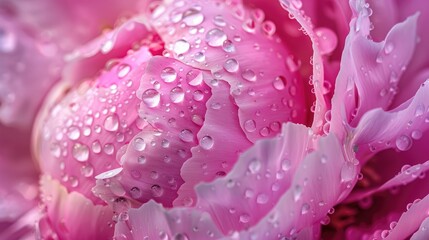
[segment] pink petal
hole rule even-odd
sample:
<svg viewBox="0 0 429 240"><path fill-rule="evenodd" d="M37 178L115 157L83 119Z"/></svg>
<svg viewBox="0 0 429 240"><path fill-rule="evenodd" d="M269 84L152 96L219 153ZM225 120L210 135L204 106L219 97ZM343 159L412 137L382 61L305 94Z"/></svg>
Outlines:
<svg viewBox="0 0 429 240"><path fill-rule="evenodd" d="M196 196L194 190L195 186L201 182L209 182L218 177L223 176L228 173L235 164L240 153L249 148L251 144L243 133L240 127L238 117L238 108L230 98L229 89L229 85L222 80L211 86L212 97L207 101L207 109L203 126L198 133L199 145L192 149L192 157L185 162L181 170L181 174L185 182L180 188L178 192L179 196L175 201L175 205L189 205L195 203ZM280 123L276 123L271 126L272 131L280 131Z"/></svg>
<svg viewBox="0 0 429 240"><path fill-rule="evenodd" d="M205 2L194 0L162 5L155 10L150 20L154 27L165 43L168 54L194 67L210 70L214 78L227 81L231 87L230 91L239 108L239 118L241 127L250 141L254 142L262 137L275 136L275 132L268 129L271 123L288 121L305 122L306 118L304 92L303 85L298 75L287 68L285 62L290 53L275 34L272 22L263 22L263 18L251 16L250 11L238 3ZM253 120L256 124L247 124Z"/></svg>
<svg viewBox="0 0 429 240"><path fill-rule="evenodd" d="M246 230L239 233L239 239L247 239L251 236L259 238L277 238L280 236L293 237L303 229L319 222L327 213L330 208L340 201L350 192L350 188L356 180L358 170L355 161L351 162L350 156L345 155L340 144L334 134L331 134L326 137L322 137L318 142L318 149L308 154L299 165L293 178L291 186L295 186L288 189L282 196L269 213L265 214L263 218L255 225Z"/></svg>
<svg viewBox="0 0 429 240"><path fill-rule="evenodd" d="M429 233L428 229L429 225L429 217L428 217L424 219L421 224L418 231L417 231L411 236L410 240L425 240L429 238Z"/></svg>
<svg viewBox="0 0 429 240"><path fill-rule="evenodd" d="M63 74L63 81L70 82L74 84L78 83L87 78L90 78L94 76L107 65L112 64L112 59L124 58L128 53L128 51L137 45L148 47L150 51L155 50L159 47L159 38L148 30L145 24L135 17L126 21L114 29L102 35L88 43L78 48L74 49L74 51L66 56L67 64L65 67Z"/></svg>
<svg viewBox="0 0 429 240"><path fill-rule="evenodd" d="M212 221L208 214L195 209L181 208L174 208L170 210L163 209L162 206L153 201L149 201L141 206L139 209L131 209L129 212L129 216L127 221L122 221L117 223L115 229L115 239L122 239L133 240L142 239L218 239L223 236Z"/></svg>
<svg viewBox="0 0 429 240"><path fill-rule="evenodd" d="M94 176L119 166L116 155L120 148L132 139L136 133L140 132L143 124L138 115L137 110L139 101L135 94L146 63L151 56L147 48L143 48L132 53L112 67L102 72L99 78L86 81L64 94L64 89L59 88L52 92L51 101L46 104L37 124L35 135L36 139L35 144L38 158L43 172L62 182L68 191L77 191L97 203L102 203L92 194L91 189L95 184ZM54 97L65 95L62 99L58 100Z"/></svg>
<svg viewBox="0 0 429 240"><path fill-rule="evenodd" d="M110 239L113 235L113 223L111 222L112 216L110 207L106 206L95 206L89 199L77 192L68 192L66 188L58 181L54 180L47 176L43 176L41 181L42 199L46 209L45 215L38 224L38 233L40 239Z"/></svg>
<svg viewBox="0 0 429 240"><path fill-rule="evenodd" d="M364 114L370 110L376 108L387 108L390 104L396 92L398 82L401 75L412 55L415 44L415 32L417 16L411 17L404 22L396 25L391 30L383 43L376 43L368 39L370 24L368 16L371 10L361 3L357 3L353 2L356 15L351 24L352 28L346 42L345 52L343 54L340 72L337 79L337 83L334 96L332 102L333 106L332 113L331 129L338 134L342 134L344 122L349 123L354 127Z"/></svg>
<svg viewBox="0 0 429 240"><path fill-rule="evenodd" d="M5 124L20 127L24 129L31 129L32 123L43 98L52 85L59 79L59 70L62 65L61 58L57 55L58 53L56 46L41 39L35 38L32 34L25 30L24 26L14 23L11 19L1 16L0 19L0 28L2 33L0 47L0 70L1 74L0 83L0 121Z"/></svg>
<svg viewBox="0 0 429 240"><path fill-rule="evenodd" d="M275 205L286 190L290 189L295 172L306 154L306 150L311 141L308 128L301 125L286 124L283 129L281 136L270 139L259 141L251 148L242 154L231 172L225 177L218 179L213 182L200 184L197 188L198 201L197 206L209 212L225 234L232 231L242 230L258 223ZM302 189L302 186L296 184L296 188Z"/></svg>
<svg viewBox="0 0 429 240"><path fill-rule="evenodd" d="M357 148L358 155L363 157L382 150L390 148L396 148L400 151L405 151L411 148L413 140L420 139L421 135L429 126L427 118L427 109L426 105L429 100L429 82L423 83L414 97L397 108L388 112L378 109L373 110L364 115L357 126L353 131L353 141L351 144Z"/></svg>
<svg viewBox="0 0 429 240"><path fill-rule="evenodd" d="M153 199L161 203L165 206L171 206L173 201L177 196L177 190L183 182L180 174L180 170L185 160L191 157L191 148L198 145L197 135L203 123L206 110L206 102L211 96L210 89L204 82L209 76L206 72L187 66L175 59L162 57L153 57L149 62L141 81L140 88L137 93L141 100L139 114L141 118L149 124L137 135L133 139L127 148L125 154L121 158L125 160L122 166L124 170L118 179L131 198L143 203Z"/></svg>

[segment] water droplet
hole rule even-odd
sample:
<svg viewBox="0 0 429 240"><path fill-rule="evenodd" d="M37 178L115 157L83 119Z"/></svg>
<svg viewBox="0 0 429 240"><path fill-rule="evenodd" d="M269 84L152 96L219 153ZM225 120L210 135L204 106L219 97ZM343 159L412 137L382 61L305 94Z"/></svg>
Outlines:
<svg viewBox="0 0 429 240"><path fill-rule="evenodd" d="M87 146L82 144L76 143L75 143L72 150L72 154L74 158L78 161L83 162L87 161L89 157L89 150Z"/></svg>
<svg viewBox="0 0 429 240"><path fill-rule="evenodd" d="M199 10L194 8L190 8L183 13L183 17L182 21L188 26L192 27L193 26L197 26L203 22L204 20L204 16Z"/></svg>
<svg viewBox="0 0 429 240"><path fill-rule="evenodd" d="M113 40L107 40L106 43L105 41L101 47L101 51L103 54L107 54L108 53L113 49L114 45L114 44Z"/></svg>
<svg viewBox="0 0 429 240"><path fill-rule="evenodd" d="M187 73L186 78L186 79L189 85L193 86L197 86L201 84L203 80L203 75L201 71L197 70L191 70Z"/></svg>
<svg viewBox="0 0 429 240"><path fill-rule="evenodd" d="M192 118L192 122L199 126L202 126L204 121L202 117L199 115L193 115Z"/></svg>
<svg viewBox="0 0 429 240"><path fill-rule="evenodd" d="M141 188L136 187L132 187L134 188L131 188L130 193L131 197L135 199L139 199L142 195L142 193L140 189Z"/></svg>
<svg viewBox="0 0 429 240"><path fill-rule="evenodd" d="M356 170L353 164L347 162L343 164L341 171L341 181L344 182L348 182L353 180L357 175Z"/></svg>
<svg viewBox="0 0 429 240"><path fill-rule="evenodd" d="M320 28L315 29L315 33L318 38L318 42L319 50L322 55L325 55L329 54L334 51L338 43L338 40L336 35L331 29L322 27Z"/></svg>
<svg viewBox="0 0 429 240"><path fill-rule="evenodd" d="M417 140L421 138L422 136L422 132L418 130L414 130L413 132L412 130L411 137L416 140Z"/></svg>
<svg viewBox="0 0 429 240"><path fill-rule="evenodd" d="M249 163L248 170L249 168L250 173L255 174L259 172L262 167L262 165L260 161L255 159L256 160L254 160Z"/></svg>
<svg viewBox="0 0 429 240"><path fill-rule="evenodd" d="M147 160L145 156L139 156L137 160L138 163L141 164L145 164Z"/></svg>
<svg viewBox="0 0 429 240"><path fill-rule="evenodd" d="M302 206L301 210L301 214L304 215L308 213L310 209L310 205L308 203L304 203Z"/></svg>
<svg viewBox="0 0 429 240"><path fill-rule="evenodd" d="M231 73L233 72L237 72L239 68L239 66L238 62L234 59L229 59L227 60L226 60L223 66L225 70Z"/></svg>
<svg viewBox="0 0 429 240"><path fill-rule="evenodd" d="M280 90L281 90L285 89L286 81L285 77L281 76L277 76L273 82L273 85L275 89Z"/></svg>
<svg viewBox="0 0 429 240"><path fill-rule="evenodd" d="M226 23L222 15L217 15L213 18L213 22L216 26L220 27L222 27L226 26Z"/></svg>
<svg viewBox="0 0 429 240"><path fill-rule="evenodd" d="M209 46L215 47L222 46L224 42L227 38L227 36L222 30L218 28L214 28L207 32L205 39L205 40Z"/></svg>
<svg viewBox="0 0 429 240"><path fill-rule="evenodd" d="M294 188L293 193L293 197L295 202L296 202L301 198L303 189L302 188L300 185L296 185Z"/></svg>
<svg viewBox="0 0 429 240"><path fill-rule="evenodd" d="M176 41L174 45L173 50L177 55L187 53L190 49L190 45L186 40L182 39Z"/></svg>
<svg viewBox="0 0 429 240"><path fill-rule="evenodd" d="M54 144L51 145L50 150L51 153L54 157L59 158L61 155L61 149L59 145L59 144L54 143Z"/></svg>
<svg viewBox="0 0 429 240"><path fill-rule="evenodd" d="M200 145L203 149L208 150L212 148L214 144L214 141L212 137L210 136L204 136L200 141Z"/></svg>
<svg viewBox="0 0 429 240"><path fill-rule="evenodd" d="M412 145L412 141L409 137L405 135L402 135L397 138L395 144L396 142L396 147L401 151L406 151L410 149Z"/></svg>
<svg viewBox="0 0 429 240"><path fill-rule="evenodd" d="M255 80L256 82L256 75L253 70L247 69L245 70L241 73L241 74L243 78L244 79L248 81L254 82Z"/></svg>
<svg viewBox="0 0 429 240"><path fill-rule="evenodd" d="M146 144L143 138L138 137L133 141L134 149L137 151L142 151L146 148Z"/></svg>
<svg viewBox="0 0 429 240"><path fill-rule="evenodd" d="M179 134L179 138L183 141L186 142L192 142L194 137L194 136L191 130L187 129L182 130Z"/></svg>
<svg viewBox="0 0 429 240"><path fill-rule="evenodd" d="M158 91L154 89L147 89L142 95L142 100L147 107L152 108L153 108L159 105L161 97Z"/></svg>
<svg viewBox="0 0 429 240"><path fill-rule="evenodd" d="M155 184L156 185L152 185L151 190L154 197L160 197L162 196L164 191L160 186Z"/></svg>
<svg viewBox="0 0 429 240"><path fill-rule="evenodd" d="M269 198L268 197L266 194L259 194L256 199L256 202L259 204L265 204L267 203Z"/></svg>
<svg viewBox="0 0 429 240"><path fill-rule="evenodd" d="M169 83L175 81L177 77L177 73L176 70L171 67L167 67L163 69L160 76L161 76L161 80L162 78L164 82Z"/></svg>
<svg viewBox="0 0 429 240"><path fill-rule="evenodd" d="M117 114L113 114L106 117L106 118L104 122L104 127L106 131L108 131L113 132L118 130L119 126L119 119Z"/></svg>
<svg viewBox="0 0 429 240"><path fill-rule="evenodd" d="M179 233L175 235L173 239L176 240L189 240L189 237L184 233Z"/></svg>
<svg viewBox="0 0 429 240"><path fill-rule="evenodd" d="M273 36L275 34L276 30L276 26L273 22L269 21L265 21L262 25L262 28L263 32L269 36Z"/></svg>
<svg viewBox="0 0 429 240"><path fill-rule="evenodd" d="M114 153L114 149L115 150L113 145L109 143L108 143L104 145L104 153L106 153L108 155L112 155Z"/></svg>
<svg viewBox="0 0 429 240"><path fill-rule="evenodd" d="M95 179L106 179L114 177L123 171L123 168L121 167L119 168L113 169L102 173L96 176L95 175Z"/></svg>
<svg viewBox="0 0 429 240"><path fill-rule="evenodd" d="M416 107L415 112L415 117L419 117L423 115L425 111L425 106L422 104L420 104Z"/></svg>
<svg viewBox="0 0 429 240"><path fill-rule="evenodd" d="M253 120L248 120L246 121L245 121L244 125L244 129L248 132L254 132L256 129L256 122Z"/></svg>
<svg viewBox="0 0 429 240"><path fill-rule="evenodd" d="M236 51L235 47L232 41L228 40L225 40L222 46L223 50L228 53L231 53Z"/></svg>
<svg viewBox="0 0 429 240"><path fill-rule="evenodd" d="M119 78L123 78L128 75L131 70L131 66L127 64L121 64L120 66L119 64L117 75Z"/></svg>
<svg viewBox="0 0 429 240"><path fill-rule="evenodd" d="M205 57L204 53L200 52L196 52L198 53L195 53L194 57L195 61L200 62L200 63L205 61Z"/></svg>
<svg viewBox="0 0 429 240"><path fill-rule="evenodd" d="M270 132L269 128L265 127L263 127L259 132L260 135L264 137L268 136L270 133Z"/></svg>
<svg viewBox="0 0 429 240"><path fill-rule="evenodd" d="M80 136L80 130L79 128L75 126L71 126L68 130L67 135L69 139L73 140L77 140Z"/></svg>
<svg viewBox="0 0 429 240"><path fill-rule="evenodd" d="M204 95L202 91L198 90L194 91L193 95L193 99L196 101L202 101L204 99Z"/></svg>
<svg viewBox="0 0 429 240"><path fill-rule="evenodd" d="M394 47L393 43L389 42L386 42L385 46L384 47L384 51L387 56L389 54L393 51Z"/></svg>
<svg viewBox="0 0 429 240"><path fill-rule="evenodd" d="M291 164L290 160L286 159L282 161L281 167L283 171L287 171L291 168Z"/></svg>
<svg viewBox="0 0 429 240"><path fill-rule="evenodd" d="M243 223L248 223L250 220L250 216L247 214L242 214L241 216L240 214L239 221Z"/></svg>
<svg viewBox="0 0 429 240"><path fill-rule="evenodd" d="M92 176L94 172L94 168L90 165L84 165L86 166L82 166L81 170L81 174L85 177L90 177Z"/></svg>
<svg viewBox="0 0 429 240"><path fill-rule="evenodd" d="M185 96L185 94L182 88L180 87L174 87L170 92L170 100L174 103L179 103L183 101Z"/></svg>

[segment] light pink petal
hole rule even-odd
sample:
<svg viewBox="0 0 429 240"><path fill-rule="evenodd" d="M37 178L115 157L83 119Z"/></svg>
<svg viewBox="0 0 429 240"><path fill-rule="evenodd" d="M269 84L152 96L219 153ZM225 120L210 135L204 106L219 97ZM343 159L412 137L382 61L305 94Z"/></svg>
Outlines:
<svg viewBox="0 0 429 240"><path fill-rule="evenodd" d="M369 112L363 116L358 125L353 131L353 138L352 143L359 156L365 157L379 151L390 148L395 148L401 151L406 151L410 149L414 140L420 139L424 131L429 127L428 120L427 106L426 105L429 101L429 83L427 82L422 84L414 97L394 110L386 112L381 109L376 109Z"/></svg>
<svg viewBox="0 0 429 240"><path fill-rule="evenodd" d="M224 233L229 233L236 230L242 230L254 225L262 219L275 205L286 190L296 188L303 189L301 185L291 186L294 175L302 160L307 153L307 148L312 140L308 128L302 125L287 124L284 127L281 135L274 138L259 141L251 148L242 154L237 163L232 170L227 176L209 183L200 184L196 189L198 197L197 207L204 209L211 214Z"/></svg>
<svg viewBox="0 0 429 240"><path fill-rule="evenodd" d="M59 1L53 0L23 0L19 1L9 0L3 0L0 4L0 8L4 13L12 16L15 20L27 25L30 29L34 29L37 34L56 43L57 46L64 51L69 51L99 35L105 29L113 28L118 19L122 20L138 12L138 7L142 1L128 0L121 1L115 0L76 1L72 0Z"/></svg>
<svg viewBox="0 0 429 240"><path fill-rule="evenodd" d="M62 61L58 54L56 46L43 40L33 36L30 32L26 31L25 27L16 23L11 19L1 16L0 21L1 36L0 43L0 121L4 124L23 128L24 129L31 129L32 123L46 93L59 78L59 72L62 65Z"/></svg>
<svg viewBox="0 0 429 240"><path fill-rule="evenodd" d="M207 102L207 111L205 114L204 124L197 135L199 145L192 149L192 157L185 162L181 170L181 174L185 182L180 188L178 192L179 196L175 201L175 205L188 205L195 204L196 197L194 187L201 182L209 182L218 177L224 176L233 168L240 154L251 146L251 143L242 132L239 124L238 113L238 108L231 99L229 92L229 85L225 82L221 80L214 85L210 85L212 96ZM270 126L273 131L280 131L281 126L278 122Z"/></svg>
<svg viewBox="0 0 429 240"><path fill-rule="evenodd" d="M94 176L119 166L116 156L120 148L131 140L136 133L140 132L144 125L138 116L137 112L139 101L136 95L140 80L147 62L151 55L147 48L142 48L136 52L132 52L125 58L119 61L108 69L103 70L98 78L88 80L73 88L60 86L51 93L51 100L47 102L35 128L35 150L43 172L60 181L69 191L77 191L95 202L102 202L92 194L91 189L95 184Z"/></svg>
<svg viewBox="0 0 429 240"><path fill-rule="evenodd" d="M45 207L45 214L38 224L38 234L40 239L108 239L113 236L112 212L110 207L106 206L95 206L89 199L77 192L68 192L66 188L57 180L52 179L47 176L43 176L41 182L42 200Z"/></svg>
<svg viewBox="0 0 429 240"><path fill-rule="evenodd" d="M275 205L273 209L268 213L255 225L239 233L239 239L247 239L251 236L258 238L265 238L292 237L299 233L301 230L320 222L330 209L347 195L356 180L358 168L352 157L343 152L342 147L334 134L330 134L326 137L322 137L318 142L317 150L309 153L301 162L298 167L292 181L291 186L282 196Z"/></svg>
<svg viewBox="0 0 429 240"><path fill-rule="evenodd" d="M127 220L118 222L115 227L115 239L122 240L161 239L218 239L223 236L212 221L209 214L200 211L196 209L182 208L174 208L170 210L166 210L160 205L153 201L149 201L141 206L139 209L130 209Z"/></svg>
<svg viewBox="0 0 429 240"><path fill-rule="evenodd" d="M153 57L149 62L144 74L141 79L141 83L137 95L140 99L139 115L148 125L137 135L133 139L127 147L125 154L120 158L124 160L121 166L125 169L117 179L125 189L128 197L143 203L153 198L165 206L172 206L172 202L177 196L177 190L183 182L180 174L180 170L184 161L191 157L191 148L198 145L197 135L204 121L207 101L211 97L210 89L204 82L209 76L206 72L190 67L172 58L158 57Z"/></svg>
<svg viewBox="0 0 429 240"><path fill-rule="evenodd" d="M87 78L90 78L94 76L103 68L107 65L113 64L115 59L119 59L125 57L130 49L137 49L142 46L147 47L153 54L161 50L162 52L162 47L158 37L150 31L142 21L137 17L128 20L121 24L113 30L106 32L102 35L88 43L75 49L65 57L67 64L65 67L62 80L74 84L78 83Z"/></svg>
<svg viewBox="0 0 429 240"><path fill-rule="evenodd" d="M411 236L410 240L425 240L429 238L429 216L422 221L422 222L418 230Z"/></svg>
<svg viewBox="0 0 429 240"><path fill-rule="evenodd" d="M333 108L332 113L331 129L338 134L343 134L344 123L356 126L363 114L372 109L377 108L387 108L390 104L397 90L397 84L401 75L412 55L414 49L416 36L415 33L417 15L409 18L402 23L395 25L391 30L384 41L379 44L368 39L369 35L370 24L369 15L372 11L366 4L359 2L352 2L352 6L355 16L350 24L352 29L346 41L346 45L341 64L341 69L337 79L335 94L332 101Z"/></svg>
<svg viewBox="0 0 429 240"><path fill-rule="evenodd" d="M254 13L243 7L241 3L206 2L193 0L179 2L162 5L156 9L151 17L150 21L165 43L167 54L179 59L185 63L203 69L210 70L214 78L227 81L230 86L230 91L239 109L239 115L240 125L246 135L252 142L263 137L274 136L276 131L271 131L269 127L272 122L281 122L292 121L302 123L306 121L306 111L303 85L302 81L295 72L287 67L286 60L290 55L289 51L274 32L275 27L271 21L264 22L263 14Z"/></svg>

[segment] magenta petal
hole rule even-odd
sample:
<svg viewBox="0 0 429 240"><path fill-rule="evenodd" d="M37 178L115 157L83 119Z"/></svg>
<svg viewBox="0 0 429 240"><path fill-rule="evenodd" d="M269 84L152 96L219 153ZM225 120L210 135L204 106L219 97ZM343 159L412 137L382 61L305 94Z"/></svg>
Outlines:
<svg viewBox="0 0 429 240"><path fill-rule="evenodd" d="M35 128L35 150L43 172L62 182L68 191L77 191L97 203L102 203L90 191L95 184L94 176L119 166L116 155L121 147L132 139L141 129L143 124L137 113L139 101L135 93L147 62L151 55L147 48L142 48L136 52L132 53L107 70L101 72L98 78L88 80L71 89L56 89L51 96L53 100L45 105L45 112L40 114L40 118ZM54 99L59 96L64 95L62 99Z"/></svg>
<svg viewBox="0 0 429 240"><path fill-rule="evenodd" d="M41 182L42 200L46 208L46 213L39 223L38 230L41 239L99 239L108 239L113 236L112 217L111 208L107 206L96 206L87 198L79 193L75 192L70 193L63 187L59 181L54 180L47 176L43 176Z"/></svg>
<svg viewBox="0 0 429 240"><path fill-rule="evenodd" d="M229 85L223 81L218 81L215 85L211 85L212 96L207 103L207 111L205 115L204 123L197 136L200 145L192 148L192 157L186 161L181 170L181 174L185 182L179 190L179 197L175 201L175 205L189 205L195 203L195 194L194 187L201 182L209 182L218 177L225 176L234 166L240 153L247 149L251 146L251 142L247 140L240 127L238 117L238 108L231 99L229 93ZM281 127L279 123L276 126L272 125L272 129L279 131Z"/></svg>
<svg viewBox="0 0 429 240"><path fill-rule="evenodd" d="M211 214L224 233L229 233L233 231L246 229L254 225L258 222L273 208L285 191L289 189L297 168L306 154L306 150L310 141L309 129L302 125L285 124L281 135L275 138L258 141L254 146L242 154L233 169L228 175L213 182L200 184L196 189L198 197L197 207L204 209ZM297 187L301 188L298 184Z"/></svg>
<svg viewBox="0 0 429 240"><path fill-rule="evenodd" d="M147 239L218 239L223 236L212 221L209 214L200 211L195 209L181 208L174 208L170 210L163 209L162 206L153 201L149 201L141 206L139 209L133 209L129 210L128 219L117 223L115 229L115 238L118 239L136 240Z"/></svg>
<svg viewBox="0 0 429 240"><path fill-rule="evenodd" d="M177 3L168 3L157 8L152 16L151 23L165 43L168 54L192 66L212 71L213 78L227 81L230 86L230 91L239 109L239 115L240 125L249 140L253 142L262 137L273 136L277 133L270 129L270 123L292 121L302 123L306 121L306 111L303 85L297 74L287 68L286 60L290 53L275 33L275 27L271 21L264 22L263 14L254 15L239 2L209 2L193 0L188 0Z"/></svg>

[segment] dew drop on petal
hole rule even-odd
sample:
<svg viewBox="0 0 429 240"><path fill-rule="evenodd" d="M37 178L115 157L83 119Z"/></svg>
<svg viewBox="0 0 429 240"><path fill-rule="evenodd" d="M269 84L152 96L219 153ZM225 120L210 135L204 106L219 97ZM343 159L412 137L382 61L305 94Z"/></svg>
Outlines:
<svg viewBox="0 0 429 240"><path fill-rule="evenodd" d="M123 168L121 167L119 168L113 169L102 173L96 176L95 175L95 179L106 179L114 177L120 173L122 172Z"/></svg>
<svg viewBox="0 0 429 240"><path fill-rule="evenodd" d="M244 79L248 81L252 82L256 81L256 75L253 70L247 69L243 71L242 72L241 74L243 78Z"/></svg>
<svg viewBox="0 0 429 240"><path fill-rule="evenodd" d="M161 97L158 91L154 89L147 89L142 95L142 100L145 105L150 108L153 108L158 106L160 102Z"/></svg>
<svg viewBox="0 0 429 240"><path fill-rule="evenodd" d="M151 188L152 194L155 198L156 197L161 197L163 194L164 190L160 186L155 184L154 186L153 184Z"/></svg>
<svg viewBox="0 0 429 240"><path fill-rule="evenodd" d="M177 73L176 70L171 67L167 67L163 69L160 76L163 81L167 83L169 83L175 81L177 77Z"/></svg>
<svg viewBox="0 0 429 240"><path fill-rule="evenodd" d="M204 15L199 10L194 8L190 8L183 13L183 17L182 21L188 26L192 27L197 26L203 22L204 20Z"/></svg>
<svg viewBox="0 0 429 240"><path fill-rule="evenodd" d="M143 138L138 137L134 139L133 142L134 149L137 151L141 151L145 150L146 146L146 144Z"/></svg>
<svg viewBox="0 0 429 240"><path fill-rule="evenodd" d="M88 160L89 156L89 150L87 146L82 144L76 143L75 143L72 150L72 154L75 159L80 162L84 162Z"/></svg>
<svg viewBox="0 0 429 240"><path fill-rule="evenodd" d="M186 79L189 85L193 86L197 86L201 84L203 80L203 75L201 71L197 70L190 70L186 75Z"/></svg>
<svg viewBox="0 0 429 240"><path fill-rule="evenodd" d="M402 135L398 137L395 142L398 149L398 150L402 151L406 151L410 149L412 145L412 141L409 137L405 135Z"/></svg>
<svg viewBox="0 0 429 240"><path fill-rule="evenodd" d="M230 53L235 52L236 48L235 50L235 46L232 41L228 40L225 40L223 43L222 47L225 52Z"/></svg>
<svg viewBox="0 0 429 240"><path fill-rule="evenodd" d="M75 126L71 126L68 130L67 134L68 138L72 140L76 140L79 139L80 135L80 130L79 128Z"/></svg>
<svg viewBox="0 0 429 240"><path fill-rule="evenodd" d="M226 71L231 73L236 72L237 72L239 68L239 64L238 64L237 60L236 60L232 58L233 59L230 59L226 60L223 66Z"/></svg>
<svg viewBox="0 0 429 240"><path fill-rule="evenodd" d="M183 39L180 39L174 43L173 51L178 55L186 53L190 50L190 43Z"/></svg>
<svg viewBox="0 0 429 240"><path fill-rule="evenodd" d="M183 102L185 95L185 94L182 88L180 87L174 87L170 92L170 100L174 103L178 103Z"/></svg>
<svg viewBox="0 0 429 240"><path fill-rule="evenodd" d="M244 125L244 129L248 132L252 132L256 131L256 122L253 120L248 120L246 121L245 121Z"/></svg>
<svg viewBox="0 0 429 240"><path fill-rule="evenodd" d="M194 136L191 130L187 129L182 130L179 134L179 138L184 142L192 142L194 137Z"/></svg>
<svg viewBox="0 0 429 240"><path fill-rule="evenodd" d="M279 90L283 90L285 89L286 81L285 77L281 76L277 76L273 82L273 85L275 89L281 91Z"/></svg>
<svg viewBox="0 0 429 240"><path fill-rule="evenodd" d="M131 70L131 66L127 64L121 64L118 68L117 76L120 78L123 78L128 75Z"/></svg>
<svg viewBox="0 0 429 240"><path fill-rule="evenodd" d="M318 45L320 53L323 55L329 54L334 51L338 43L338 40L336 35L331 29L322 27L320 28L315 29L315 33L318 38Z"/></svg>
<svg viewBox="0 0 429 240"><path fill-rule="evenodd" d="M259 194L256 199L256 202L259 204L266 204L268 201L268 196L265 194Z"/></svg>
<svg viewBox="0 0 429 240"><path fill-rule="evenodd" d="M200 141L200 145L203 149L208 150L212 148L214 144L214 141L212 137L210 136L204 136Z"/></svg>
<svg viewBox="0 0 429 240"><path fill-rule="evenodd" d="M119 119L117 114L113 114L106 117L106 118L104 122L104 127L106 131L108 131L113 132L118 130L119 126Z"/></svg>
<svg viewBox="0 0 429 240"><path fill-rule="evenodd" d="M216 47L222 46L224 42L227 38L227 36L222 30L218 28L214 28L207 32L205 39L205 40L209 46Z"/></svg>

